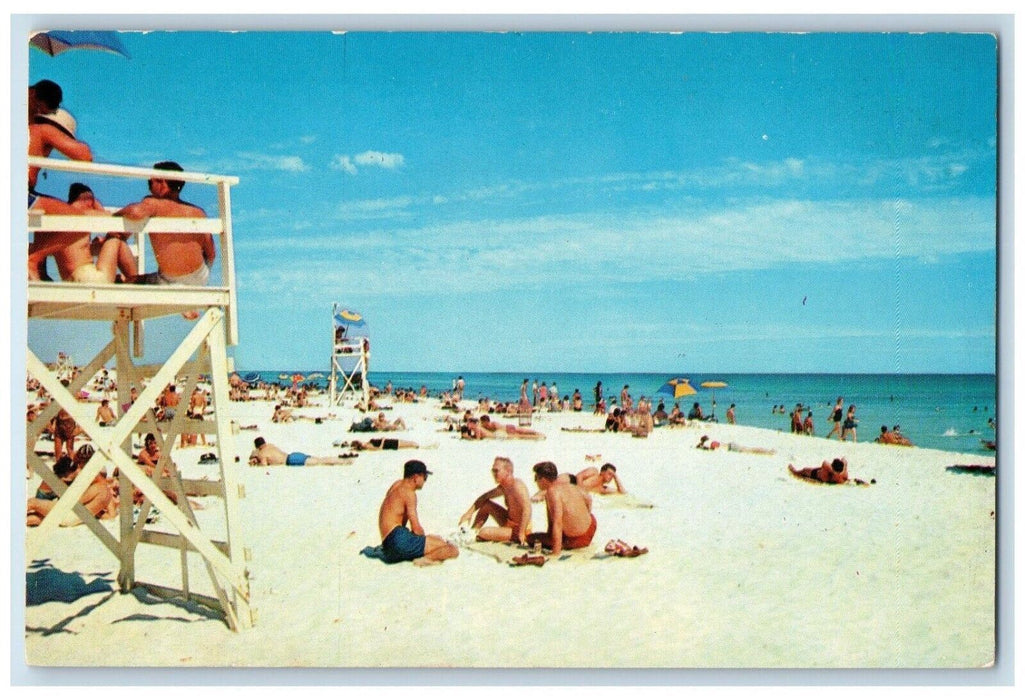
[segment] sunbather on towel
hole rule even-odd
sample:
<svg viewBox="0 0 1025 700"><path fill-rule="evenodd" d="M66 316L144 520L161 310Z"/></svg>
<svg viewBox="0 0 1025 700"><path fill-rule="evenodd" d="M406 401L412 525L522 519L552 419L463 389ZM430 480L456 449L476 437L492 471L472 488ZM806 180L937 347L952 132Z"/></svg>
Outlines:
<svg viewBox="0 0 1025 700"><path fill-rule="evenodd" d="M843 484L848 481L849 477L847 467L847 462L845 458L841 457L831 461L823 461L819 467L811 467L798 470L794 468L792 464L788 465L788 468L794 475L827 483Z"/></svg>
<svg viewBox="0 0 1025 700"><path fill-rule="evenodd" d="M610 463L604 463L600 469L589 467L576 474L576 484L586 490L594 493L605 494L617 493L622 494L626 493L618 477L616 467Z"/></svg>
<svg viewBox="0 0 1025 700"><path fill-rule="evenodd" d="M257 437L254 441L255 450L250 454L249 461L250 465L277 466L328 466L349 464L352 460L341 457L314 457L301 452L286 453L275 445L268 443L261 437Z"/></svg>

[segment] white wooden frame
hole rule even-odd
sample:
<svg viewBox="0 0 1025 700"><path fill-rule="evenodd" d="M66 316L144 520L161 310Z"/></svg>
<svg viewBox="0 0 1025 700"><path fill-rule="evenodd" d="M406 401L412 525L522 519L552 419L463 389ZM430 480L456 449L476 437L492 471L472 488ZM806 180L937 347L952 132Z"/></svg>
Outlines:
<svg viewBox="0 0 1025 700"><path fill-rule="evenodd" d="M27 371L54 399L26 429L27 464L61 497L39 526L26 532L26 558L31 563L70 511L74 512L120 562L118 581L122 593L140 585L163 597L183 597L221 610L232 630L246 629L253 624L246 556L238 530L240 485L236 483L235 444L230 425L227 346L237 344L236 298L229 187L239 181L233 177L175 172L174 178L218 187L219 217L210 219L153 218L139 223L108 216L53 216L29 212L29 231L122 231L143 236L156 232L205 232L219 236L223 287L164 286L30 282L27 291L29 319L70 319L111 322L112 338L68 387L28 348ZM93 442L95 453L72 484L67 487L34 450L40 433L61 408L65 409ZM200 309L204 313L163 365L135 365L130 356L141 356L142 320ZM163 388L183 375L188 396L202 373L210 377L214 418L187 422L184 409L168 424L157 423L152 407ZM95 419L93 406L76 400L79 389L113 358L118 372L118 404L130 403L128 386L150 380L135 402L110 426L99 426ZM182 432L215 434L220 467L219 482L184 479L171 459L173 444ZM101 469L109 463L118 469L121 493L119 537L107 530L77 501ZM135 554L140 543L175 548L180 552L182 579L181 588L136 581ZM187 496L215 496L223 499L227 541L214 541L200 530ZM138 178L167 177L167 171L35 158L29 158L29 164L50 169ZM152 478L131 457L132 436L152 432L164 448ZM187 558L190 551L201 555L215 593L213 597L191 591ZM170 534L146 529L146 519L153 505L178 534ZM145 498L137 519L133 513L132 492L137 487ZM165 494L164 490L175 492L177 505Z"/></svg>

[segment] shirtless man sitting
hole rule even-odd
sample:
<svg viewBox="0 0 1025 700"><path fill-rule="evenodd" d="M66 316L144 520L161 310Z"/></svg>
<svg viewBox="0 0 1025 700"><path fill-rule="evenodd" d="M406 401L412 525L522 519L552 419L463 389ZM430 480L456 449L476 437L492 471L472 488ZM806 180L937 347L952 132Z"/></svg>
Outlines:
<svg viewBox="0 0 1025 700"><path fill-rule="evenodd" d="M477 531L476 540L483 541L514 542L524 545L531 526L531 507L527 489L523 481L514 477L511 459L504 457L496 457L491 468L491 473L498 486L480 495L458 521L461 526L473 519L472 528ZM483 526L490 516L498 526ZM493 499L501 495L505 502L504 507Z"/></svg>
<svg viewBox="0 0 1025 700"><path fill-rule="evenodd" d="M345 465L352 462L349 458L337 457L314 457L301 452L286 453L275 445L268 443L261 437L257 437L254 441L254 449L249 458L249 464L255 466L291 466L295 467L306 466L330 466Z"/></svg>
<svg viewBox="0 0 1025 700"><path fill-rule="evenodd" d="M100 405L97 410L96 417L97 423L102 427L114 425L117 419L108 399L102 399Z"/></svg>
<svg viewBox="0 0 1025 700"><path fill-rule="evenodd" d="M382 539L382 546L385 562L392 563L410 561L419 566L439 563L445 560L458 557L459 551L456 546L435 535L426 535L418 519L416 491L422 489L431 472L426 469L426 465L417 459L405 462L402 479L394 482L389 488L379 510L379 529Z"/></svg>
<svg viewBox="0 0 1025 700"><path fill-rule="evenodd" d="M811 467L798 470L794 468L792 464L788 464L788 468L794 475L827 483L843 484L848 481L849 477L847 467L847 462L844 457L834 459L832 462L827 461L823 461L819 467Z"/></svg>
<svg viewBox="0 0 1025 700"><path fill-rule="evenodd" d="M406 425L401 417L396 418L394 422L389 422L386 418L384 412L379 412L372 424L375 431L387 431L406 430Z"/></svg>
<svg viewBox="0 0 1025 700"><path fill-rule="evenodd" d="M110 236L94 245L88 232L43 233L31 255L37 258L53 253L62 280L80 283L114 283L119 269L127 280L132 281L137 273L135 258L128 246L121 238ZM77 215L107 215L89 186L76 182L69 187L68 202ZM41 242L46 240L64 243L59 249ZM97 256L94 260L94 247Z"/></svg>
<svg viewBox="0 0 1025 700"><path fill-rule="evenodd" d="M156 272L140 276L134 281L138 284L157 285L170 285L174 284L202 286L207 283L216 252L212 235L205 233L154 233L149 236L158 267ZM153 217L206 218L204 210L180 199L180 193L185 183L179 180L155 178L149 180L150 195L138 202L125 207L114 214L132 220L144 220ZM154 164L154 169L180 172L184 169L175 162L165 161Z"/></svg>
<svg viewBox="0 0 1025 700"><path fill-rule="evenodd" d="M551 462L542 462L534 465L535 480L540 489L545 492L545 496L548 524L548 530L544 533L536 533L528 536L528 544L539 542L556 556L560 555L563 549L578 549L589 545L596 531L597 522L591 511L591 495L575 485L559 481L557 467Z"/></svg>
<svg viewBox="0 0 1025 700"><path fill-rule="evenodd" d="M53 508L60 496L43 483L38 489L35 497L28 499L26 524L30 527L38 526ZM94 516L98 516L105 511L111 498L111 493L108 487L106 477L98 473L93 481L85 490L79 500ZM72 484L82 468L70 456L66 455L57 460L53 469L56 476L68 486Z"/></svg>

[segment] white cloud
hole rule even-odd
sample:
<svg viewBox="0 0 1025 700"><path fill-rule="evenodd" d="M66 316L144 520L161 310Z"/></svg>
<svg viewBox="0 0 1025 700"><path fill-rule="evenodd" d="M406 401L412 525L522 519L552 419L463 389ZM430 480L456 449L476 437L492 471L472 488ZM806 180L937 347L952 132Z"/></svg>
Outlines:
<svg viewBox="0 0 1025 700"><path fill-rule="evenodd" d="M347 230L344 235L324 228L303 234L303 249L309 257L301 270L282 272L282 285L301 288L313 274L325 284L355 285L369 293L383 293L413 286L428 291L465 292L523 285L523 269L528 265L533 279L555 279L569 283L586 283L597 275L606 284L667 281L679 278L799 264L843 264L847 262L913 257L925 262L960 253L994 251L995 227L992 201L986 198L836 201L787 200L662 216L628 213L611 218L606 213L496 220L476 219L417 227ZM364 219L410 216L423 201L408 196L348 203L340 210L341 217ZM278 237L237 243L269 266L295 242ZM339 257L358 259L361 265L339 268L335 263ZM686 260L686 266L665 265L665 260Z"/></svg>
<svg viewBox="0 0 1025 700"><path fill-rule="evenodd" d="M272 155L248 152L238 154L236 167L241 170L276 170L290 172L304 172L310 170L300 156Z"/></svg>
<svg viewBox="0 0 1025 700"><path fill-rule="evenodd" d="M355 175L358 171L348 155L335 155L330 162L330 168L342 170L351 175Z"/></svg>
<svg viewBox="0 0 1025 700"><path fill-rule="evenodd" d="M384 169L396 169L404 166L404 155L397 153L385 153L377 151L368 150L353 156L346 154L338 154L333 157L330 164L332 168L342 170L351 175L356 175L358 171L357 165L361 167L378 167Z"/></svg>
<svg viewBox="0 0 1025 700"><path fill-rule="evenodd" d="M368 150L355 156L354 159L357 164L364 166L374 166L389 169L394 169L404 166L404 158L402 154L394 153L385 153Z"/></svg>

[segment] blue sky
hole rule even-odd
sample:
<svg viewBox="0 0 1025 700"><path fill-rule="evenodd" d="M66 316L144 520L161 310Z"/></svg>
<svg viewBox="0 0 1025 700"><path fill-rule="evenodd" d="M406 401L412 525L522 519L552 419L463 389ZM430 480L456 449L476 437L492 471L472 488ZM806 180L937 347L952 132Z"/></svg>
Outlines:
<svg viewBox="0 0 1025 700"><path fill-rule="evenodd" d="M391 371L992 372L995 365L997 84L996 41L987 34L582 33L152 32L121 35L131 59L81 50L54 57L29 51L29 83L47 77L63 85L66 103L99 161L143 166L172 158L190 170L239 176L233 195L241 341L234 353L239 369L328 369L331 302L340 301L367 316L375 369ZM32 322L28 344L45 360L70 347L83 362L103 343L88 330ZM148 352L159 357L188 326L180 318L148 324ZM144 193L103 181L94 187L106 205L127 203ZM182 196L213 212L213 194L190 184ZM58 194L67 187L56 173L40 189Z"/></svg>

